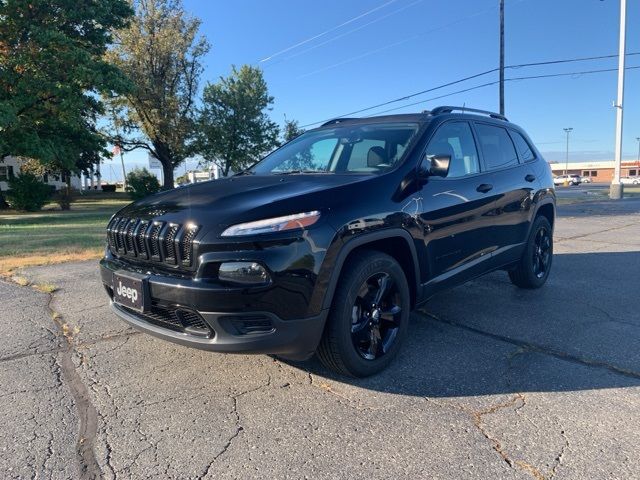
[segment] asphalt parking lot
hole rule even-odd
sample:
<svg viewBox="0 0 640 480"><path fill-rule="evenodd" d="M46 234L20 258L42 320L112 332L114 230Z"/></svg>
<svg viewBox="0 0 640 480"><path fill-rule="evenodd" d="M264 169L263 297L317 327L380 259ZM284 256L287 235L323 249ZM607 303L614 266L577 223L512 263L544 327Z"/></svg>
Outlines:
<svg viewBox="0 0 640 480"><path fill-rule="evenodd" d="M556 227L554 267L548 284L540 291L522 291L511 286L504 272L498 272L433 298L423 311L414 313L410 335L398 360L383 374L362 381L335 377L314 361L294 365L266 356L224 355L191 350L134 332L110 313L94 261L28 269L22 273L34 283L50 283L59 289L52 295L0 280L2 334L0 341L0 470L2 478L371 478L638 478L640 474L640 333L640 199L617 202L562 206Z"/></svg>

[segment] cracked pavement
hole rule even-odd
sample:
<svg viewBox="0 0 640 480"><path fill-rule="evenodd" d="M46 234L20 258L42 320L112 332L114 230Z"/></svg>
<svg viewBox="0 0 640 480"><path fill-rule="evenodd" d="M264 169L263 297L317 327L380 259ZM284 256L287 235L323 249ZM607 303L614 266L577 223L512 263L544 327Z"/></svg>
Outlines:
<svg viewBox="0 0 640 480"><path fill-rule="evenodd" d="M636 299L640 285L640 200L561 207L556 229L554 267L548 284L537 292L512 288L504 272L497 272L432 298L423 310L413 313L410 335L397 361L381 375L361 381L336 377L314 360L296 365L266 356L213 354L178 346L135 332L109 312L95 261L26 269L20 273L35 283L48 282L59 287L53 295L0 280L1 318L5 333L0 339L0 466L3 478L399 478L497 478L514 479L634 478L640 470L640 316Z"/></svg>

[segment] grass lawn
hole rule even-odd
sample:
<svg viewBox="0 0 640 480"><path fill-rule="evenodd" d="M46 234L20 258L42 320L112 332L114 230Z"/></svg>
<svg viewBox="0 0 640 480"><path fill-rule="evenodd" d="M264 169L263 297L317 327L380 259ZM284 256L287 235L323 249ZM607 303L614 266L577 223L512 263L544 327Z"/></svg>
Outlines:
<svg viewBox="0 0 640 480"><path fill-rule="evenodd" d="M110 216L131 201L124 195L112 194L110 195L94 195L77 198L69 211L61 211L56 204L46 205L42 211L33 213L15 212L0 212L0 274L9 274L14 270L23 266L56 263L66 261L98 258L104 250L105 229Z"/></svg>

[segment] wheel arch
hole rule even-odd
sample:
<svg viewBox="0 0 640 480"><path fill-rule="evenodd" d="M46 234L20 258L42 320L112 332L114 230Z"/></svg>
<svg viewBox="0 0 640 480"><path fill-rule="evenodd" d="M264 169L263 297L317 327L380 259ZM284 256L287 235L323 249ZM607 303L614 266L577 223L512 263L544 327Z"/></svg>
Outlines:
<svg viewBox="0 0 640 480"><path fill-rule="evenodd" d="M416 249L413 238L406 230L399 229L391 229L363 234L345 242L337 258L333 272L330 279L323 303L323 309L330 308L332 303L336 288L344 266L349 257L359 251L366 250L376 250L387 254L396 259L405 273L409 287L411 298L412 309L417 303L420 290L420 271Z"/></svg>
<svg viewBox="0 0 640 480"><path fill-rule="evenodd" d="M556 216L555 206L553 202L549 202L545 202L539 205L535 212L534 219L539 216L545 216L549 222L553 230Z"/></svg>

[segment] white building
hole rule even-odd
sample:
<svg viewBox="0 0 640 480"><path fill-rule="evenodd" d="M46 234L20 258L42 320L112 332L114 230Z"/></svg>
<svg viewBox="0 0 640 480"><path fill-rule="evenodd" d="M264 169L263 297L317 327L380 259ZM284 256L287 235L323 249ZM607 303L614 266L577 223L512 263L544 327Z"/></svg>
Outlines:
<svg viewBox="0 0 640 480"><path fill-rule="evenodd" d="M197 183L211 180L220 178L220 170L218 166L212 163L210 170L206 171L191 171L187 172L188 183Z"/></svg>
<svg viewBox="0 0 640 480"><path fill-rule="evenodd" d="M23 162L20 158L14 157L5 157L4 159L0 164L0 188L3 192L8 190L8 185L7 180L12 177L20 173L20 169ZM62 174L45 174L43 177L43 182L54 187L58 190L66 186L66 175ZM71 187L75 189L81 189L82 185L81 179L79 175L73 174L71 176Z"/></svg>

